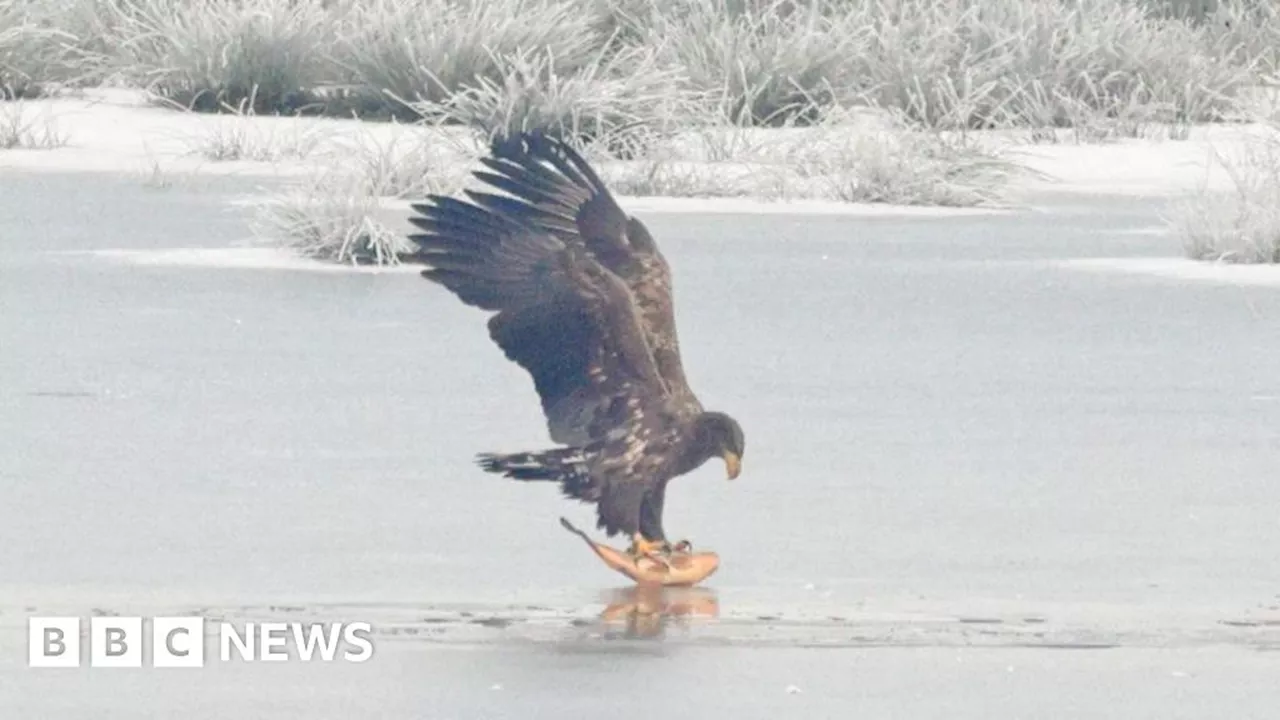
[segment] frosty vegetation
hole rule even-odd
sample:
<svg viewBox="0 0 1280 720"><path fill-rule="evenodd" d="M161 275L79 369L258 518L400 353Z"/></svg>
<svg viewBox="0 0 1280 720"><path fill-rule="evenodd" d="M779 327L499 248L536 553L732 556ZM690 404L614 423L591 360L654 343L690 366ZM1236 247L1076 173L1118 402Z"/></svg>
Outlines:
<svg viewBox="0 0 1280 720"><path fill-rule="evenodd" d="M1020 169L982 140L984 133L1018 133L1029 142L1099 142L1156 135L1177 140L1194 124L1241 121L1240 99L1280 77L1280 8L1267 0L516 0L8 0L0 5L0 87L11 102L91 85L145 88L161 103L196 112L337 117L414 124L416 141L394 148L362 145L362 161L328 168L267 208L263 221L310 256L394 263L399 241L367 212L383 198L456 191L464 176L455 165L494 135L534 127L569 137L600 163L619 192L635 195L739 196L965 206L996 202ZM1220 198L1174 222L1196 257L1273 262L1280 258L1280 218L1275 214L1276 152L1233 166L1242 187L1225 210ZM284 150L228 132L202 150L210 159L291 157L311 151L295 137ZM55 146L54 136L34 130L23 114L9 112L0 144ZM1212 229L1187 224L1213 216Z"/></svg>

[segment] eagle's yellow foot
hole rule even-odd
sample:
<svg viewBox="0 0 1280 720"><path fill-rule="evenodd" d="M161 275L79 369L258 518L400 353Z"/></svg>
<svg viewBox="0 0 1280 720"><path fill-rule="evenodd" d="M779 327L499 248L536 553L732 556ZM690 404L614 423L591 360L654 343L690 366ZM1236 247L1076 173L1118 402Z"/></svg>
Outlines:
<svg viewBox="0 0 1280 720"><path fill-rule="evenodd" d="M664 556L670 553L670 546L664 542L651 542L638 533L633 536L632 544L628 549L628 554L637 562L643 558L648 558L666 568L670 567Z"/></svg>

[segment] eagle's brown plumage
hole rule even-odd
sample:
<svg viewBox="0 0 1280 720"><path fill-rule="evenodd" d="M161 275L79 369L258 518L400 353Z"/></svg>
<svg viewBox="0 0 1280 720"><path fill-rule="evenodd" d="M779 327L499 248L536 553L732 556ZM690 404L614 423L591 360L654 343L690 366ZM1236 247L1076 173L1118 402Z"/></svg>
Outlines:
<svg viewBox="0 0 1280 720"><path fill-rule="evenodd" d="M532 375L553 440L567 447L538 452L479 456L483 468L517 479L557 481L567 496L597 504L598 526L611 535L622 532L665 543L661 520L666 483L716 456L724 457L734 477L744 446L739 424L724 413L705 412L687 383L680 359L668 266L644 224L624 213L597 174L571 147L545 135L530 133L495 142L475 177L505 194L467 190L468 201L433 195L415 208L411 222L423 231L409 237L417 246L415 258L429 267L421 274L451 291L465 303L494 313L488 323L490 335L506 355Z"/></svg>

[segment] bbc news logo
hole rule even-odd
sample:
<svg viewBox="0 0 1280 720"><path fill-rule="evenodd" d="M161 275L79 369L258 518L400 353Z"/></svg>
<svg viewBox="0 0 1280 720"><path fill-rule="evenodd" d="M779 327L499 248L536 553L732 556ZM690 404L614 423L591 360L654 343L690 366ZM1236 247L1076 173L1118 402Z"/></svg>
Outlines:
<svg viewBox="0 0 1280 720"><path fill-rule="evenodd" d="M345 623L247 622L240 628L229 622L213 622L217 632L206 637L206 620L201 617L155 617L150 619L149 644L142 617L90 617L87 648L82 648L81 617L33 617L29 619L29 666L47 668L79 667L86 654L90 667L144 667L144 649L149 649L150 666L158 668L204 667L208 655L228 663L235 657L247 662L322 661L366 662L373 654L370 623L361 622ZM218 638L216 653L205 642L214 635Z"/></svg>

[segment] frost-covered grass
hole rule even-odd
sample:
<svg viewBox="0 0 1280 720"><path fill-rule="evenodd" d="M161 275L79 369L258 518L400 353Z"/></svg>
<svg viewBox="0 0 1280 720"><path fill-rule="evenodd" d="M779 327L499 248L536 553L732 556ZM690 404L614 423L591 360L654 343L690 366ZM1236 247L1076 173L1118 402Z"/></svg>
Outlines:
<svg viewBox="0 0 1280 720"><path fill-rule="evenodd" d="M1025 172L1015 163L1007 161L967 140L964 136L922 131L901 131L871 134L831 132L831 136L798 148L788 160L788 169L819 187L817 195L847 202L963 207L999 203L1004 199L1009 179Z"/></svg>
<svg viewBox="0 0 1280 720"><path fill-rule="evenodd" d="M190 139L192 152L212 161L237 161L274 162L282 160L303 160L313 156L323 139L316 132L295 128L284 131L271 131L249 121L246 116L236 121L216 124Z"/></svg>
<svg viewBox="0 0 1280 720"><path fill-rule="evenodd" d="M853 123L831 121L818 126L783 129L744 128L728 124L672 134L642 158L622 159L611 153L607 141L584 146L612 191L620 195L701 198L746 197L769 200L827 200L844 202L961 207L996 204L1003 200L1011 178L1024 173L1021 168L959 134L915 130L884 118L873 128ZM420 130L410 128L388 139L368 137L343 146L341 167L333 166L259 209L256 230L267 241L294 249L308 257L348 263L394 264L405 249L403 234L395 233L387 220L405 200L419 199L430 193L455 194L475 181L468 174L479 166L473 161L484 149L484 142L446 126ZM737 148L732 157L725 157L724 147Z"/></svg>
<svg viewBox="0 0 1280 720"><path fill-rule="evenodd" d="M238 112L247 122L210 123L190 148L205 159L316 163L323 172L266 211L262 225L307 253L345 261L391 261L396 247L376 222L380 202L458 188L466 163L491 137L536 128L570 138L590 155L621 194L699 197L821 198L850 202L967 206L998 202L1018 168L971 138L976 130L1017 130L1035 142L1096 142L1131 137L1183 138L1194 124L1234 119L1242 96L1280 74L1280 9L1250 0L541 0L10 0L0 6L0 81L11 95L30 95L50 87L113 84L146 89L162 104L208 113ZM273 114L310 114L422 123L427 141L393 133L334 153L329 140L293 129L267 135L254 121ZM895 121L875 130L848 126L848 117L864 110ZM443 138L468 146L441 149L430 144Z"/></svg>
<svg viewBox="0 0 1280 720"><path fill-rule="evenodd" d="M602 174L619 193L634 195L692 197L753 197L774 200L830 200L851 203L875 203L961 207L999 204L1005 199L1011 178L1033 174L990 147L973 141L966 134L919 129L891 113L830 114L821 124L775 129L745 128L728 123L680 133L642 161L615 162L604 156Z"/></svg>
<svg viewBox="0 0 1280 720"><path fill-rule="evenodd" d="M349 88L349 96L364 110L379 108L398 117L413 116L406 104L442 104L466 88L494 84L501 86L533 59L545 64L545 70L561 78L569 78L592 63L604 43L590 25L591 15L584 13L580 3L561 0L421 0L415 3L398 0L367 0L356 3L338 0L333 7L346 6L333 14L335 41L330 59L343 75L334 79Z"/></svg>
<svg viewBox="0 0 1280 720"><path fill-rule="evenodd" d="M47 109L41 110L33 109L23 100L0 103L0 150L13 149L53 149L67 145L67 136L59 130L56 118Z"/></svg>
<svg viewBox="0 0 1280 720"><path fill-rule="evenodd" d="M478 146L439 128L404 128L399 132L378 137L369 134L346 139L326 149L340 159L285 193L273 198L258 209L255 219L255 232L269 243L284 246L310 258L353 264L396 264L399 255L410 250L405 237L388 226L385 202L400 199L420 199L430 193L455 194L465 183L466 161L478 153Z"/></svg>
<svg viewBox="0 0 1280 720"><path fill-rule="evenodd" d="M293 123L280 123L266 124L254 122L256 115L252 108L254 104L252 95L235 108L226 108L232 114L206 124L200 131L187 139L193 153L212 161L238 161L277 162L283 160L306 160L316 154L327 139L327 134L321 126Z"/></svg>
<svg viewBox="0 0 1280 720"><path fill-rule="evenodd" d="M77 51L78 37L73 31L75 27L74 18L67 18L69 27L58 27L47 5L35 0L7 0L0 4L0 100L36 97L56 86L71 83L79 79L83 74L77 63L84 58Z"/></svg>
<svg viewBox="0 0 1280 720"><path fill-rule="evenodd" d="M1182 239L1187 254L1194 259L1234 263L1280 263L1280 125L1273 125L1276 133L1255 139L1232 152L1217 153L1215 159L1230 180L1231 190L1226 192L1204 192L1182 203L1171 216L1170 222L1175 234Z"/></svg>
<svg viewBox="0 0 1280 720"><path fill-rule="evenodd" d="M271 200L261 208L254 222L255 233L275 244L283 245L305 257L352 264L396 264L400 254L412 251L406 238L378 218L379 196L367 187L360 176L337 171L331 171L318 176L307 183Z"/></svg>
<svg viewBox="0 0 1280 720"><path fill-rule="evenodd" d="M920 122L935 127L1068 127L1110 119L1135 119L1141 122L1201 122L1219 120L1231 107L1235 94L1255 81L1251 68L1230 58L1217 47L1217 30L1176 20L1153 21L1139 4L1099 0L1072 2L1023 2L1019 0L950 3L905 0L900 15L872 2L873 10L857 15L857 25L866 27L867 59L856 73L865 79L867 98L882 106L898 108Z"/></svg>
<svg viewBox="0 0 1280 720"><path fill-rule="evenodd" d="M825 109L870 104L902 112L914 121L935 128L1070 126L1101 116L1168 122L1213 121L1228 113L1234 94L1280 67L1280 9L1250 0L671 0L659 4L640 0L200 0L12 0L0 7L0 78L14 87L68 79L74 66L83 77L113 78L149 89L180 105L213 112L253 96L257 113L302 111L406 118L426 106L451 105L460 121L512 125L520 112L562 120L597 88L596 115L634 115L635 98L697 92L734 123L772 125L819 120Z"/></svg>
<svg viewBox="0 0 1280 720"><path fill-rule="evenodd" d="M251 103L248 109L260 113L301 111L316 101L316 93L334 77L325 49L332 44L335 20L332 12L319 0L96 0L102 8L104 35L110 51L104 62L109 71L179 106L202 111L220 111Z"/></svg>
<svg viewBox="0 0 1280 720"><path fill-rule="evenodd" d="M609 53L601 51L575 75L560 77L554 70L553 56L543 53L517 54L503 60L505 72L500 80L479 79L476 83L455 93L442 103L421 102L412 106L425 117L473 128L485 139L536 129L584 144L599 145L615 156L629 158L645 154L655 140L675 133L681 122L698 122L700 97L679 85L679 74L656 63L652 54L632 47Z"/></svg>

